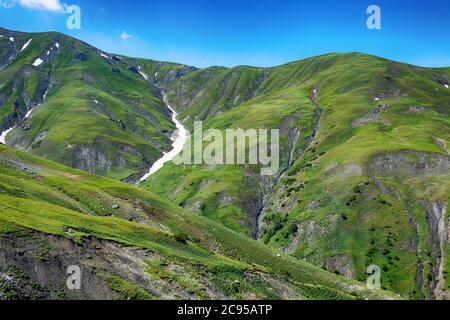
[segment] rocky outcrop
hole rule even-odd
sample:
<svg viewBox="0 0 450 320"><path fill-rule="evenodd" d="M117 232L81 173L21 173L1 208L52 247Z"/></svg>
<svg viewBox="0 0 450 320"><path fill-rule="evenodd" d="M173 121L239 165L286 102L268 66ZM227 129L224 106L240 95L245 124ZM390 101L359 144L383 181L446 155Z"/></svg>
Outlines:
<svg viewBox="0 0 450 320"><path fill-rule="evenodd" d="M110 283L111 276L116 280L122 281L130 287L135 287L136 293L146 294L147 298L156 297L163 299L199 299L198 295L188 288L184 288L169 279L163 279L153 276L146 271L146 261L151 261L159 259L159 255L143 250L125 247L113 242L103 241L93 238L84 238L80 244L65 238L35 233L30 233L20 236L0 234L0 300L7 299L29 300L34 299L44 300L73 299L103 300L118 299L135 299L137 296L129 296ZM67 271L69 266L76 266L80 268L81 274L81 289L68 289L67 282L69 275ZM206 278L202 282L205 296L214 299L225 299L224 295L215 289ZM186 272L183 267L172 265L180 275Z"/></svg>
<svg viewBox="0 0 450 320"><path fill-rule="evenodd" d="M128 69L129 70L134 73L139 74L139 72L138 68L135 67L135 66L132 66L128 67Z"/></svg>
<svg viewBox="0 0 450 320"><path fill-rule="evenodd" d="M446 217L447 199L437 200L425 199L424 190L418 194L418 199L413 199L410 194L406 199L401 190L398 190L392 186L388 187L379 179L386 176L397 177L404 181L408 179L440 179L444 182L450 178L450 157L440 154L436 154L413 151L403 151L401 152L378 155L371 160L367 168L369 175L383 193L395 199L402 207L415 234L412 240L412 245L417 255L417 273L416 277L417 285L422 290L423 294L430 298L443 299L448 299L449 295L445 291L445 283L444 266L446 262L445 248L448 243L449 223ZM411 213L410 206L415 201L419 201L424 209L423 221L428 225L428 238L424 240L420 217ZM424 263L425 259L422 247L427 247L432 261L431 271L427 275ZM442 196L435 193L432 197ZM424 288L426 283L429 288ZM430 296L426 292L431 292Z"/></svg>
<svg viewBox="0 0 450 320"><path fill-rule="evenodd" d="M104 176L113 168L126 170L128 168L140 169L141 172L126 178L123 182L134 184L139 181L139 177L143 171L145 173L146 168L156 161L156 156L152 155L151 147L139 148L130 145L119 143L112 143L102 138L97 138L93 144L88 145L68 146L73 157L70 163L67 164L74 168L76 168L91 173ZM138 167L134 167L125 157L126 153L135 156L142 160ZM113 158L107 153L112 147L115 150Z"/></svg>
<svg viewBox="0 0 450 320"><path fill-rule="evenodd" d="M167 83L171 83L187 74L195 70L197 70L193 67L185 67L183 68L179 68L168 72L165 78L165 82Z"/></svg>
<svg viewBox="0 0 450 320"><path fill-rule="evenodd" d="M375 156L370 162L367 169L370 175L373 176L382 175L386 173L391 173L398 174L402 173L410 175L450 175L450 157L438 154L427 153L415 151L404 151L396 153L391 153Z"/></svg>
<svg viewBox="0 0 450 320"><path fill-rule="evenodd" d="M79 61L84 62L88 60L88 58L86 54L81 52L78 52L74 54L74 58Z"/></svg>
<svg viewBox="0 0 450 320"><path fill-rule="evenodd" d="M417 115L422 113L425 112L425 108L420 106L412 106L410 107L409 107L406 113L409 114Z"/></svg>
<svg viewBox="0 0 450 320"><path fill-rule="evenodd" d="M349 278L353 278L355 274L354 273L354 269L353 262L352 258L345 256L336 256L328 258L327 257L325 264L325 268L330 271L344 276Z"/></svg>
<svg viewBox="0 0 450 320"><path fill-rule="evenodd" d="M380 105L376 108L370 110L367 114L362 117L356 119L351 123L352 127L357 128L365 125L371 123L381 123L387 125L391 124L388 120L380 118L380 115L389 111L390 107L389 105L383 104L381 105Z"/></svg>
<svg viewBox="0 0 450 320"><path fill-rule="evenodd" d="M4 69L5 68L13 62L19 52L16 47L15 42L11 41L9 41L9 37L14 36L12 33L4 33L3 36L4 40L2 42L1 40L0 49L0 70Z"/></svg>
<svg viewBox="0 0 450 320"><path fill-rule="evenodd" d="M74 154L74 159L71 166L75 168L83 170L90 173L103 175L108 172L112 165L112 161L109 159L107 157L103 151L95 146L91 146L87 145L85 146L82 145L75 147L73 154Z"/></svg>
<svg viewBox="0 0 450 320"><path fill-rule="evenodd" d="M449 156L450 154L450 149L449 149L447 141L444 140L440 138L434 137L433 138L434 143L444 150Z"/></svg>
<svg viewBox="0 0 450 320"><path fill-rule="evenodd" d="M450 299L450 292L445 292L446 281L446 277L444 273L445 262L446 256L445 247L450 244L449 237L450 226L448 217L446 215L448 204L442 201L438 201L430 203L425 203L424 206L426 210L427 217L430 233L430 246L431 246L434 259L434 263L432 269L432 276L429 283L430 288L433 293L435 298L439 300L446 300Z"/></svg>

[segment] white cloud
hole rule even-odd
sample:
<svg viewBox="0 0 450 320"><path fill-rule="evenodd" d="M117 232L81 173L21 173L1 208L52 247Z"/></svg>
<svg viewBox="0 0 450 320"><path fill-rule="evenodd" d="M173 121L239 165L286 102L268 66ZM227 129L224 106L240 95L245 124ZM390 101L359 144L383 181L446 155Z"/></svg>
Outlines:
<svg viewBox="0 0 450 320"><path fill-rule="evenodd" d="M7 9L11 8L18 4L24 8L28 9L37 10L42 10L56 12L61 12L65 11L64 6L59 0L0 0L0 6L1 6Z"/></svg>
<svg viewBox="0 0 450 320"><path fill-rule="evenodd" d="M121 39L125 41L132 38L133 36L129 34L125 31L122 31L121 35Z"/></svg>

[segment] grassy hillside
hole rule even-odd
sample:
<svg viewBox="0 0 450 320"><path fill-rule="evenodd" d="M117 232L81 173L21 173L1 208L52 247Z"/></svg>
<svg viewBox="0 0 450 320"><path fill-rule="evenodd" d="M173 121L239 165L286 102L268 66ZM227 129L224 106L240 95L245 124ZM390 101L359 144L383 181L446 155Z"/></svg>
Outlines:
<svg viewBox="0 0 450 320"><path fill-rule="evenodd" d="M2 252L0 256L0 296L10 298L91 298L97 294L97 298L138 299L181 298L214 298L249 299L255 298L346 299L391 298L396 296L382 291L370 291L360 283L329 273L291 256L278 252L209 220L183 210L146 191L111 180L94 176L0 145L0 232ZM81 291L70 291L65 288L65 268L70 265L79 265L83 271L84 283Z"/></svg>
<svg viewBox="0 0 450 320"><path fill-rule="evenodd" d="M363 280L367 266L377 263L383 270L383 287L416 298L448 296L448 237L449 219L445 214L448 203L450 122L449 117L450 103L450 70L420 68L362 54L328 54L268 69L244 67L229 69L215 68L196 71L172 84L170 98L189 125L195 120L204 119L204 127L221 129L230 128L281 128L282 167L279 176L269 180L259 178L257 168L247 167L167 166L152 177L144 186L180 205L194 210L248 235L257 234L261 241L337 273ZM380 158L387 157L396 170L380 169ZM405 154L411 155L414 165L405 160Z"/></svg>
<svg viewBox="0 0 450 320"><path fill-rule="evenodd" d="M7 137L7 143L16 147L79 169L117 179L137 180L134 175L141 174L171 146L170 136L175 127L170 120L170 113L162 101L159 89L150 83L150 80L144 72L158 72L164 76L171 69L178 71L172 77L181 76L183 66L172 64L121 57L104 52L79 41L57 33L34 34L14 32L1 29L0 50L3 57L0 69L0 127L2 131L12 127L17 126ZM38 58L44 61L39 65L34 65ZM29 45L21 52L22 47L31 39ZM32 110L27 119L25 114ZM14 38L14 43L8 38Z"/></svg>

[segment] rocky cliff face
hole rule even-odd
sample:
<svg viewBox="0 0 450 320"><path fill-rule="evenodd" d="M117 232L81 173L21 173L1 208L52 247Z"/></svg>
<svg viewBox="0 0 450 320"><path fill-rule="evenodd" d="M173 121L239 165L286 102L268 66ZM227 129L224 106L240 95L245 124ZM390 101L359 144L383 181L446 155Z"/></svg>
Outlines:
<svg viewBox="0 0 450 320"><path fill-rule="evenodd" d="M429 189L435 187L440 184L444 184L445 191L450 175L450 158L444 155L415 152L399 152L401 153L383 155L375 158L369 167L370 175L376 180L381 191L392 196L402 204L411 226L415 233L415 237L412 243L417 253L418 266L417 273L417 285L422 288L424 294L437 299L449 299L446 290L446 276L443 271L448 260L448 252L447 247L449 243L448 238L449 221L446 215L448 203L448 194L441 194L434 192ZM414 190L406 191L401 186L411 180L429 180L427 189L413 181L409 187ZM387 185L379 180L387 176L394 176L398 179L396 185ZM414 213L414 207L418 204L417 210L422 212L418 215ZM424 256L422 250L426 250L428 256ZM428 262L429 268L425 268Z"/></svg>
<svg viewBox="0 0 450 320"><path fill-rule="evenodd" d="M431 277L429 284L431 291L436 299L442 300L446 300L450 299L450 293L446 291L446 281L445 266L448 253L446 249L450 242L449 240L450 220L447 214L448 205L446 202L438 201L427 205L426 204L427 219L430 230L430 235L429 244L433 251L434 261L432 269Z"/></svg>
<svg viewBox="0 0 450 320"><path fill-rule="evenodd" d="M79 299L87 300L148 299L156 298L169 300L178 299L184 299L188 300L208 297L210 299L225 299L226 297L205 279L205 294L201 296L193 292L191 288L183 287L169 279L161 278L146 272L148 261L159 261L160 256L137 249L123 247L113 242L101 241L95 238L87 239L78 245L67 239L36 233L21 236L5 235L0 235L0 300L9 299L29 300L34 299L42 300ZM71 266L77 266L81 272L79 279L81 284L79 290L68 287L67 283L71 274L66 271ZM187 272L181 266L171 265L170 267L181 274ZM126 291L125 286L130 287Z"/></svg>

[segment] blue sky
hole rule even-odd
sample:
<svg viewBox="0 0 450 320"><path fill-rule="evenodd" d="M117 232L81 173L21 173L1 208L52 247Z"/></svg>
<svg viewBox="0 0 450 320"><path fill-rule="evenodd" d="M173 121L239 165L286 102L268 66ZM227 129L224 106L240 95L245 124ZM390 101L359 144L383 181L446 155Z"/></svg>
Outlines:
<svg viewBox="0 0 450 320"><path fill-rule="evenodd" d="M18 31L59 31L83 40L106 51L133 56L178 62L201 67L215 65L233 66L244 64L262 66L271 66L323 53L357 51L373 54L395 60L425 66L450 66L450 0L314 0L149 0L141 1L95 0L0 0L0 26ZM69 30L66 26L67 14L54 9L62 3L79 5L82 13L80 30ZM369 30L366 26L366 8L372 4L380 5L382 15L382 30Z"/></svg>

